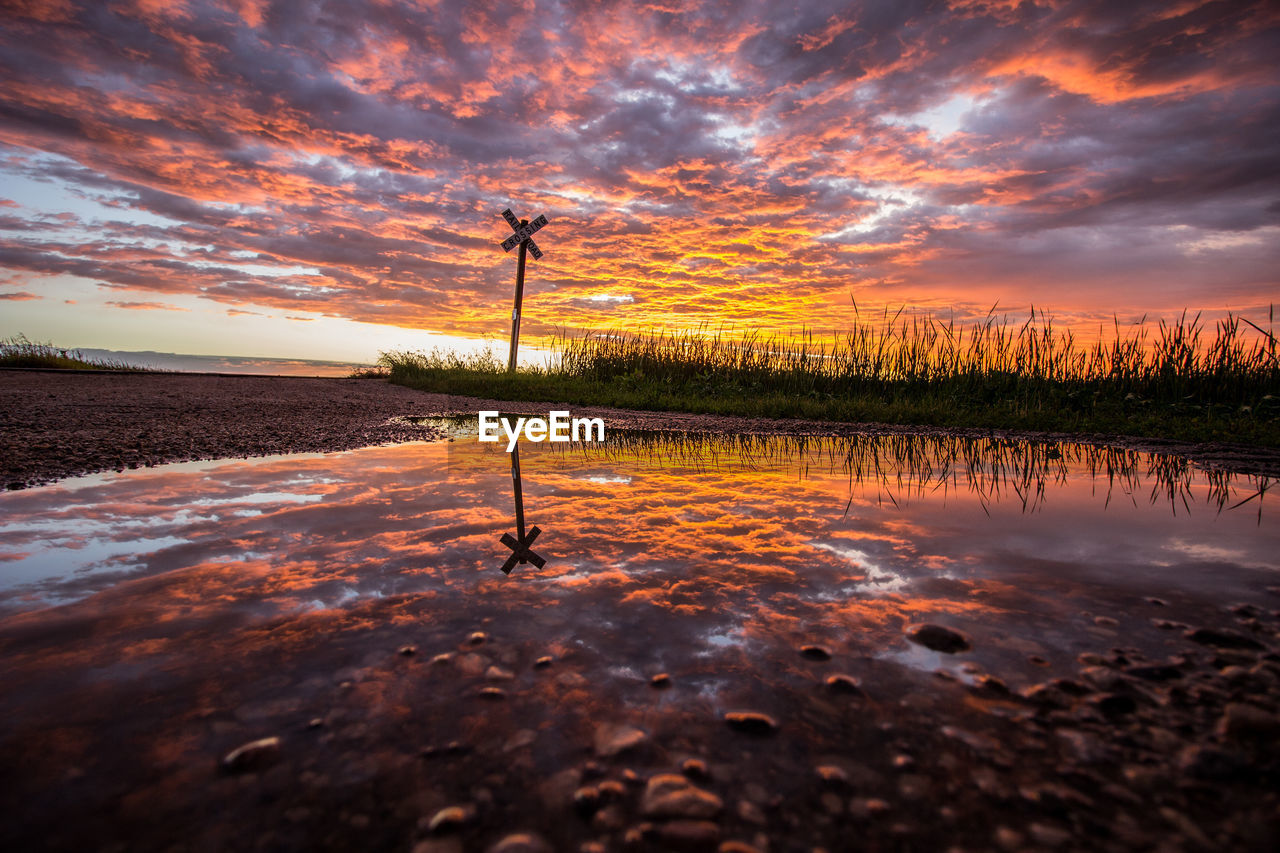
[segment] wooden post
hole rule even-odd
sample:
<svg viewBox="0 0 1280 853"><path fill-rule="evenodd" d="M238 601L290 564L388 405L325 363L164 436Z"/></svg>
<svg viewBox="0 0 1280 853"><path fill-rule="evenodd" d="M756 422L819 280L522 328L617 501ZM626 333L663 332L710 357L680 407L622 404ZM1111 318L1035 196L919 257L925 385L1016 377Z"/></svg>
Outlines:
<svg viewBox="0 0 1280 853"><path fill-rule="evenodd" d="M516 368L520 322L527 249L530 240L526 239L520 242L519 246L517 271L514 304L512 315L512 328L508 372L514 372ZM521 220L520 224L523 228L529 224L528 220ZM523 538L523 529L520 534Z"/></svg>
<svg viewBox="0 0 1280 853"><path fill-rule="evenodd" d="M519 332L525 270L527 254L531 254L535 260L541 259L543 253L531 237L549 222L545 215L540 215L531 222L527 220L518 220L508 207L502 211L502 215L515 233L502 242L502 248L507 252L519 245L516 285L512 318L512 329L508 373L516 370Z"/></svg>
<svg viewBox="0 0 1280 853"><path fill-rule="evenodd" d="M527 540L523 508L520 467L519 464L518 445L511 450L511 467L515 507L518 542L524 544Z"/></svg>

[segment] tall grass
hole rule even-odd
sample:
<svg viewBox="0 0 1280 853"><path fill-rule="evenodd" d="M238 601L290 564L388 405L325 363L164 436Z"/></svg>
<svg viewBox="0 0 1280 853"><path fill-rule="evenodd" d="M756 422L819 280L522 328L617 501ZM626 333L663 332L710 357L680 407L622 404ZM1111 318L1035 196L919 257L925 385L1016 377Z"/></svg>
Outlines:
<svg viewBox="0 0 1280 853"><path fill-rule="evenodd" d="M383 353L379 361L394 382L433 391L509 400L536 400L721 414L1057 431L1122 433L1201 441L1223 440L1280 446L1280 366L1272 312L1263 326L1233 314L1207 327L1198 315L1125 328L1115 321L1087 341L1037 310L1021 323L993 313L968 325L901 310L869 317L859 314L849 332L824 337L808 332L788 336L732 330L566 333L553 336L548 363L509 374L493 352L464 356L439 351Z"/></svg>
<svg viewBox="0 0 1280 853"><path fill-rule="evenodd" d="M19 334L8 338L0 339L0 367L24 368L110 370L143 371L148 369L110 359L90 359L77 350L56 347L49 343L32 342L23 335Z"/></svg>
<svg viewBox="0 0 1280 853"><path fill-rule="evenodd" d="M914 393L938 390L970 400L1042 393L1051 388L1070 394L1093 394L1158 401L1250 405L1280 392L1280 366L1274 333L1233 315L1217 322L1210 335L1197 316L1124 331L1118 323L1092 343L1082 344L1071 330L1056 329L1050 317L1034 311L1021 325L992 315L965 327L929 316L884 313L876 322L859 321L845 334L823 339L808 332L792 336L689 332L625 332L556 336L551 349L560 357L556 373L606 382L632 378L698 388L704 392L765 391L796 395L836 395L872 392Z"/></svg>

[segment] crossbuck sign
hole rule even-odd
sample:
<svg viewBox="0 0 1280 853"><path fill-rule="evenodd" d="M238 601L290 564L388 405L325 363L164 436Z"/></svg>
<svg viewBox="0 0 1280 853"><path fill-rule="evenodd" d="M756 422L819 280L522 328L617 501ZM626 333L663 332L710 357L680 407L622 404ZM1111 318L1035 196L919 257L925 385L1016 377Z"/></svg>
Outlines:
<svg viewBox="0 0 1280 853"><path fill-rule="evenodd" d="M532 235L549 223L545 215L540 215L532 221L518 220L509 208L502 211L502 215L514 232L502 242L501 246L506 253L518 245L519 249L515 295L512 316L512 330L508 371L514 372L516 365L520 319L526 258L526 251L532 254L535 260L542 259L542 252L532 240Z"/></svg>

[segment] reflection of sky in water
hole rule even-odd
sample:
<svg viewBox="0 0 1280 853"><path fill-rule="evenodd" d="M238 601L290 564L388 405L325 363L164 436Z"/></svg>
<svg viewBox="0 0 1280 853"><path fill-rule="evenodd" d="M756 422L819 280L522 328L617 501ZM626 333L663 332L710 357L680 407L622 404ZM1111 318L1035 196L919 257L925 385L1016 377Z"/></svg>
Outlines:
<svg viewBox="0 0 1280 853"><path fill-rule="evenodd" d="M753 748L743 779L812 779L813 766L845 752L886 766L898 748L881 727L911 725L926 757L943 721L967 742L1004 742L981 697L962 692L993 674L1015 690L1079 671L1078 655L1126 645L1157 661L1187 651L1183 634L1156 623L1236 624L1224 604L1274 601L1280 534L1258 479L1201 472L1176 460L1066 445L1049 448L983 440L643 438L621 434L605 447L521 447L525 523L543 530L533 547L548 563L499 572L509 552L498 539L515 528L509 455L469 439L315 455L197 463L82 478L0 497L0 766L48 769L5 779L29 787L52 832L63 819L58 790L70 767L85 774L88 803L112 827L127 793L150 826L154 802L179 803L193 827L227 826L247 813L238 779L217 775L212 757L267 733L285 737L290 792L304 764L332 780L363 772L370 781L407 766L412 793L426 776L460 802L498 770L528 788L592 754L601 723L634 725L650 735L655 751L625 757L646 773L673 770L689 752L745 763L747 754L717 715L748 707L782 719L776 752ZM967 633L973 650L949 656L907 642L908 626L929 620ZM475 748L443 772L423 771L409 754L458 739ZM837 671L861 681L865 693L847 715L822 682ZM477 699L492 665L507 671L504 702ZM537 741L524 752L505 752L514 731L528 729ZM350 789L336 788L325 813L345 808ZM829 649L830 661L800 655L806 643ZM954 797L975 789L959 764ZM206 835L200 849L244 848ZM1021 763L1000 767L1000 778L1030 771ZM671 675L665 690L649 686L659 671Z"/></svg>
<svg viewBox="0 0 1280 853"><path fill-rule="evenodd" d="M582 631L607 634L643 623L658 641L686 643L694 655L742 654L763 633L808 631L878 645L889 625L935 617L980 633L999 622L1068 625L1074 611L1122 611L1125 597L1156 594L1225 604L1273 582L1280 542L1270 505L1260 498L1230 510L1260 487L1256 479L1213 476L1155 458L1066 446L1048 454L1005 442L877 440L662 440L625 439L607 447L523 445L522 481L527 523L545 531L533 548L549 561L543 570L522 564L508 580L496 571L506 555L497 538L514 527L508 454L469 440L375 448L338 454L195 463L84 478L0 497L0 610L11 612L70 602L110 590L116 602L160 594L148 581L163 578L162 594L250 618L346 607L394 595L433 595L465 607L469 597L504 595L528 608L553 603L578 611ZM937 666L936 656L894 643L903 663ZM1051 643L1056 629L1035 630L1028 644Z"/></svg>

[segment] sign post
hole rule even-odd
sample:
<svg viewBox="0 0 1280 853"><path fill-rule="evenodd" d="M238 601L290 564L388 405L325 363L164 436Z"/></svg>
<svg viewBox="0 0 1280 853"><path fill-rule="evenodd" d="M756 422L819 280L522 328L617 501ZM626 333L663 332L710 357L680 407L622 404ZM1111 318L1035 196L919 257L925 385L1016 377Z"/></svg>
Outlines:
<svg viewBox="0 0 1280 853"><path fill-rule="evenodd" d="M531 236L546 225L548 221L545 215L540 215L531 222L527 220L517 220L509 208L503 210L502 215L515 233L502 242L501 247L508 252L518 245L519 248L514 303L512 314L512 328L508 372L514 372L516 367L520 320L526 260L526 253L532 254L535 260L541 259L542 253Z"/></svg>

